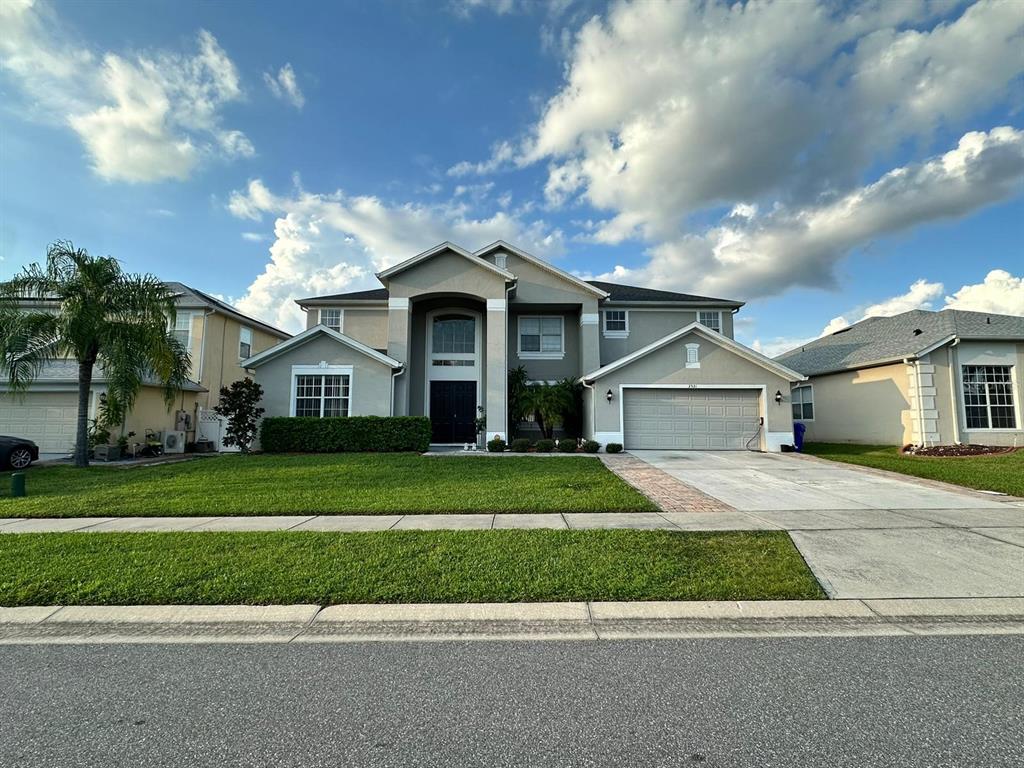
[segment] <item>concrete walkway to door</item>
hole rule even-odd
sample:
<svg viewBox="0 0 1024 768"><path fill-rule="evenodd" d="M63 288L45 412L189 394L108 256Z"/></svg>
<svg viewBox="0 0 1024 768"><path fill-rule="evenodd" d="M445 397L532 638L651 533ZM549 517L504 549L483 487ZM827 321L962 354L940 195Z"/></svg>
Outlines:
<svg viewBox="0 0 1024 768"><path fill-rule="evenodd" d="M749 529L786 529L832 598L926 597L991 597L1024 596L1024 501L931 483L911 478L791 455L737 452L630 451L637 458L735 509L732 513L692 513L686 518L707 517L708 529L716 519L741 529L737 517L749 518Z"/></svg>

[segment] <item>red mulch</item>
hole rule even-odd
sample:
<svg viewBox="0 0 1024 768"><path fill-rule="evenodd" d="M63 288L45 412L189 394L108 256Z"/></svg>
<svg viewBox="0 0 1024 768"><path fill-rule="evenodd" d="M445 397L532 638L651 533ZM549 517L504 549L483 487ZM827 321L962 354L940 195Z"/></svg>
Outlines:
<svg viewBox="0 0 1024 768"><path fill-rule="evenodd" d="M960 445L953 445L935 446L927 448L915 448L909 445L902 450L904 454L923 457L964 457L1012 453L1017 448L1001 446L991 446L975 444L962 444Z"/></svg>

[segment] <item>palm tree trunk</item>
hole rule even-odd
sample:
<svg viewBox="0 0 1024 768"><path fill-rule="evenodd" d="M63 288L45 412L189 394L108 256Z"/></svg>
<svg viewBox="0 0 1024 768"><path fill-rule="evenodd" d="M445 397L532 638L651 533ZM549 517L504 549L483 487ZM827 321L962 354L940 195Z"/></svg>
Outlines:
<svg viewBox="0 0 1024 768"><path fill-rule="evenodd" d="M74 455L74 462L76 467L87 467L89 463L88 448L88 418L89 402L94 363L94 359L84 359L79 361L78 382L78 407L76 441Z"/></svg>

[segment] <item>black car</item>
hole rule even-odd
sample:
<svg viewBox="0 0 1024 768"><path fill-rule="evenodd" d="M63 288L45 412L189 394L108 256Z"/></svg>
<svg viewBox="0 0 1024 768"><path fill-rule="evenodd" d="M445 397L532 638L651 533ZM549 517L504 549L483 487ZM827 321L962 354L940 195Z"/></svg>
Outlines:
<svg viewBox="0 0 1024 768"><path fill-rule="evenodd" d="M11 436L0 435L0 468L19 470L27 468L31 463L39 459L39 450L37 444L28 439Z"/></svg>

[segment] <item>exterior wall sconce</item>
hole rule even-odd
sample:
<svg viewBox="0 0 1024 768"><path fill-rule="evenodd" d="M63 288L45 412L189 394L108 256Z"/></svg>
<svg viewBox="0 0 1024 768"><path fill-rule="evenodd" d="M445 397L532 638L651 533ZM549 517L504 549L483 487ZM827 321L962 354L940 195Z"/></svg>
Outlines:
<svg viewBox="0 0 1024 768"><path fill-rule="evenodd" d="M782 391L777 390L774 397L776 404L781 405L783 400L783 396L781 392Z"/></svg>
<svg viewBox="0 0 1024 768"><path fill-rule="evenodd" d="M613 392L610 388L606 393L606 398L607 402L611 403L613 399Z"/></svg>

